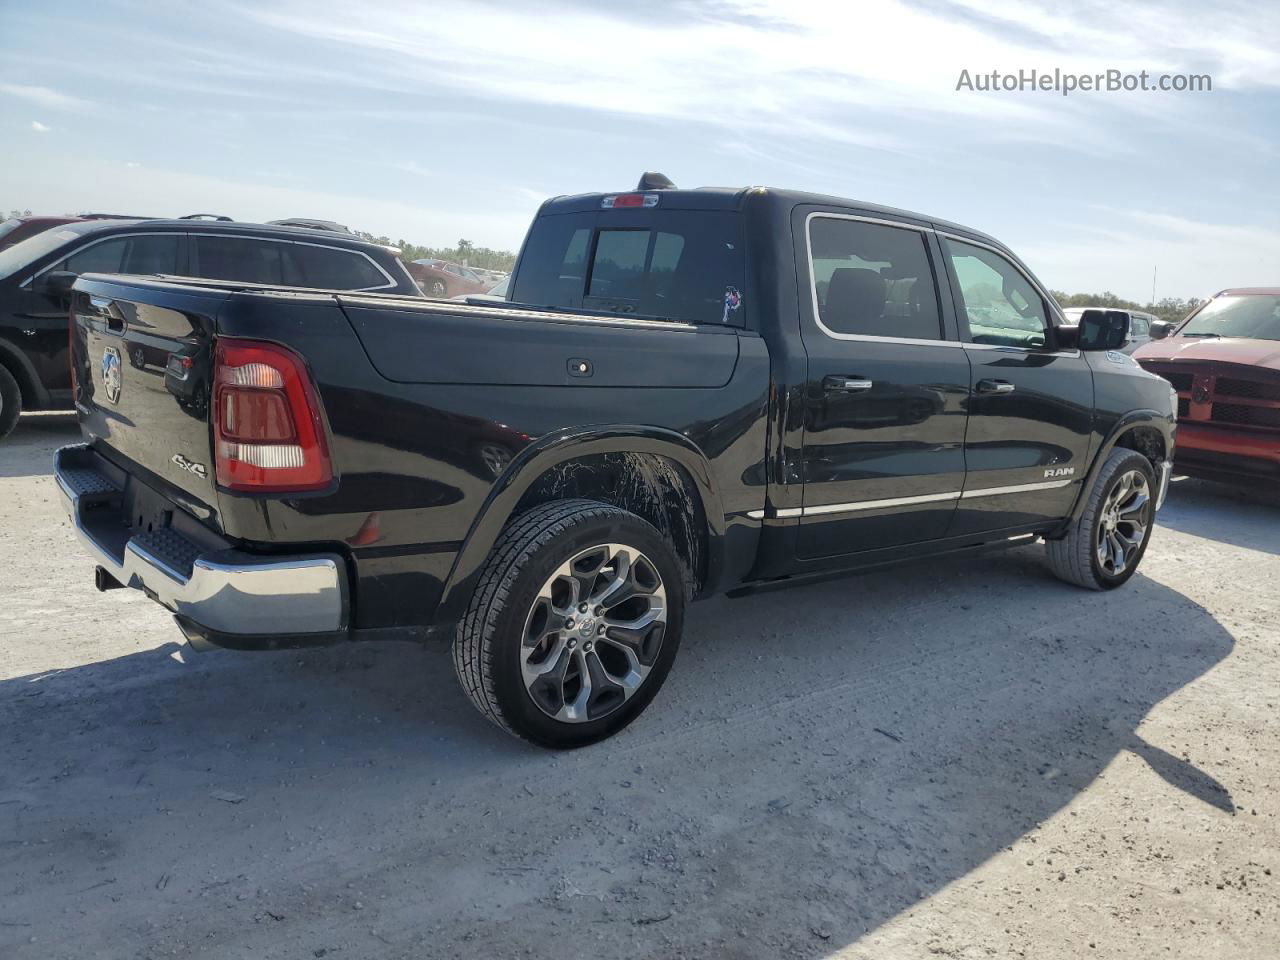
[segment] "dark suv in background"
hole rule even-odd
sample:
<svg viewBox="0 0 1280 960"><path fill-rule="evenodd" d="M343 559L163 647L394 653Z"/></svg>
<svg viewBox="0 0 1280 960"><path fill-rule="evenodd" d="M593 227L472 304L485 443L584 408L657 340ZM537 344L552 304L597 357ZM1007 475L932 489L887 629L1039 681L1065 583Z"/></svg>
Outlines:
<svg viewBox="0 0 1280 960"><path fill-rule="evenodd" d="M81 273L119 273L189 277L290 287L370 291L421 297L422 293L393 250L333 231L288 226L187 220L82 220L53 227L0 251L0 438L12 431L22 410L72 408L67 346L69 295L72 284Z"/></svg>

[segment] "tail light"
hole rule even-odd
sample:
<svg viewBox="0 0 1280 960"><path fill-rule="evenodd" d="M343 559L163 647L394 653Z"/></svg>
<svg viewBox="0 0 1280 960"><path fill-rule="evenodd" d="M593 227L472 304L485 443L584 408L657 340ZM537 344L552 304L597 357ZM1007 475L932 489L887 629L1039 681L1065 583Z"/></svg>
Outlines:
<svg viewBox="0 0 1280 960"><path fill-rule="evenodd" d="M215 353L213 426L217 483L228 490L263 492L292 492L322 489L330 484L333 476L318 396L299 355L277 344L249 340L219 339Z"/></svg>

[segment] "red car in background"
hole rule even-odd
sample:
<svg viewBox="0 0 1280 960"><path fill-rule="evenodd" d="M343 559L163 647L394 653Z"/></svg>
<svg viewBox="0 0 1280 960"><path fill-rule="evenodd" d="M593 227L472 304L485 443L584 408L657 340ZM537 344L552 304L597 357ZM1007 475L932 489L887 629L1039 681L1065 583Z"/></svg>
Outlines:
<svg viewBox="0 0 1280 960"><path fill-rule="evenodd" d="M57 226L89 220L112 219L151 219L146 217L100 213L88 213L80 215L46 216L27 215L10 218L0 223L0 251L41 232Z"/></svg>
<svg viewBox="0 0 1280 960"><path fill-rule="evenodd" d="M420 259L405 264L410 274L428 296L440 298L449 298L487 292L495 284L468 268L439 259Z"/></svg>
<svg viewBox="0 0 1280 960"><path fill-rule="evenodd" d="M24 216L7 219L0 224L0 249L6 248L31 236L53 227L72 222L78 222L83 218L75 216Z"/></svg>
<svg viewBox="0 0 1280 960"><path fill-rule="evenodd" d="M1177 472L1206 479L1254 484L1260 481L1280 490L1280 287L1227 289L1210 298L1169 334L1153 325L1153 340L1133 354L1143 368L1168 380L1178 394Z"/></svg>

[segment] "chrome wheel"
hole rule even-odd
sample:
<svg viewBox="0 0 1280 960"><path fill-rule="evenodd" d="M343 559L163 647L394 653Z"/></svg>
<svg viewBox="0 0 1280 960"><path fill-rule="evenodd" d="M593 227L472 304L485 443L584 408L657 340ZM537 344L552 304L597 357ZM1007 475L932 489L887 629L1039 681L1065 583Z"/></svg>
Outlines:
<svg viewBox="0 0 1280 960"><path fill-rule="evenodd" d="M644 683L659 654L667 621L666 591L656 565L633 546L606 544L584 549L565 562L545 581L526 619L520 652L523 681L532 700L547 716L570 724L601 719L625 703Z"/></svg>
<svg viewBox="0 0 1280 960"><path fill-rule="evenodd" d="M1096 547L1097 561L1103 572L1110 576L1118 576L1126 572L1137 556L1144 542L1151 517L1152 504L1148 479L1140 470L1130 470L1121 476L1107 497L1099 513Z"/></svg>

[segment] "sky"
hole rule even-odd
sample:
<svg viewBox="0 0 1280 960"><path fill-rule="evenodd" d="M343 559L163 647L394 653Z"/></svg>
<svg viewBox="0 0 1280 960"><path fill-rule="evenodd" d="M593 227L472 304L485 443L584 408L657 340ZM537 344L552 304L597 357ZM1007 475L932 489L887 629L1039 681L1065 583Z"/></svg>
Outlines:
<svg viewBox="0 0 1280 960"><path fill-rule="evenodd" d="M303 216L334 220L397 240L444 247L464 237L477 245L516 250L541 200L553 195L628 189L644 170L660 170L682 187L759 185L807 190L910 209L984 230L1010 245L1050 287L1071 292L1111 292L1142 302L1161 297L1202 297L1228 286L1280 284L1280 53L1280 5L1245 3L1013 3L1006 0L884 0L874 3L749 0L499 3L204 0L198 3L115 0L45 4L0 0L0 208L55 213L95 210L161 216L217 212L243 221ZM1031 71L1209 74L1212 91L1057 92L956 90L961 76Z"/></svg>

